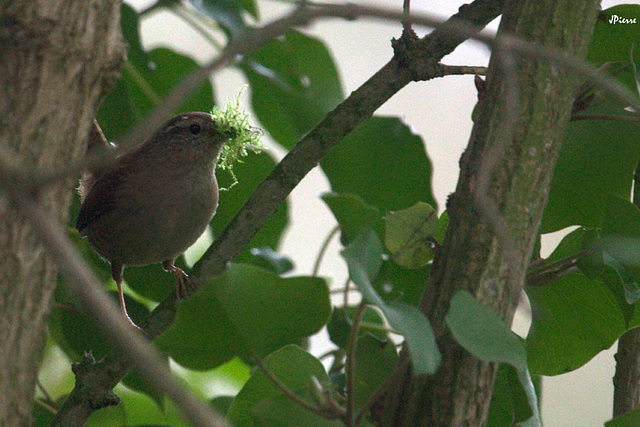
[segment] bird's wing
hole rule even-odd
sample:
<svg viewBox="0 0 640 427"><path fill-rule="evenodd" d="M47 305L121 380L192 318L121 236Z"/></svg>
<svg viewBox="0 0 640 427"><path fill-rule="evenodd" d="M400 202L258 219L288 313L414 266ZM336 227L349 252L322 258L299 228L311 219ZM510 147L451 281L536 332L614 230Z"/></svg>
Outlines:
<svg viewBox="0 0 640 427"><path fill-rule="evenodd" d="M118 200L117 195L122 184L123 176L122 174L112 172L103 174L93 183L80 208L76 223L76 227L81 234L85 228L95 221L109 214L115 206Z"/></svg>

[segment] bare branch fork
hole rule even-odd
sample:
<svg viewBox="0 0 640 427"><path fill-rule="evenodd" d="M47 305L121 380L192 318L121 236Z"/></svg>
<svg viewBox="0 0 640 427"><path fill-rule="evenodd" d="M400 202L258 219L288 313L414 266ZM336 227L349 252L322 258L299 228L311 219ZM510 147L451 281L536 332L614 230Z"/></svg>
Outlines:
<svg viewBox="0 0 640 427"><path fill-rule="evenodd" d="M296 145L260 186L214 243L198 266L197 276L214 275L224 270L226 263L237 256L299 181L346 135L400 89L412 81L432 78L437 73L438 61L469 37L473 37L493 47L498 41L489 36L476 34L483 27L500 14L502 1L476 0L443 24L426 16L411 16L412 23L437 27L434 31L411 47L408 52L412 54L408 67L400 65L396 58L390 61L340 105L326 116L324 120ZM344 5L312 6L307 4L286 17L253 31L234 41L210 64L183 80L170 94L167 99L154 113L123 140L125 146L144 139L148 132L158 127L187 95L214 71L233 61L238 54L245 54L292 28L303 25L320 18L335 17L353 19L359 16L368 16L392 20L402 19L403 13L381 9ZM113 350L100 364L103 374L118 382L132 366L131 358L138 357L141 339L126 329L113 314L118 312L112 302L97 296L95 311L100 318L95 319L110 336L124 337L115 344L127 351L126 357ZM618 84L603 77L587 65L560 52L517 40L504 38L500 42L504 48L528 56L542 57L579 72L598 83L630 104L638 106L637 99ZM19 195L11 199L22 213L30 219L51 251L55 252L70 244L61 227L56 230L44 216L43 211L26 196ZM58 261L74 292L84 300L92 300L86 295L103 292L97 282L80 263L73 252L66 254L62 251ZM170 298L162 303L150 316L147 331L151 339L160 334L171 324L175 311L174 301ZM155 380L160 389L174 397L179 394L165 383ZM16 176L8 168L1 168L0 175L7 179ZM3 188L10 189L15 183L5 182ZM188 405L179 404L189 416ZM159 366L150 362L150 371ZM71 396L77 397L78 392L74 389Z"/></svg>

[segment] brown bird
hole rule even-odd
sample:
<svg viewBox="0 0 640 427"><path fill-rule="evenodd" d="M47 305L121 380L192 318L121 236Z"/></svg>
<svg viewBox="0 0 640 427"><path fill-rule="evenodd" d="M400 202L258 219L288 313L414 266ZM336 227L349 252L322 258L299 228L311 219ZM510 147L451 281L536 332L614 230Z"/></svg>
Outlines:
<svg viewBox="0 0 640 427"><path fill-rule="evenodd" d="M223 146L233 136L226 132L221 132L212 119L212 114L193 112L175 116L166 123L146 142L121 155L104 171L87 174L81 182L79 190L83 200L75 226L82 236L86 237L91 247L111 264L112 276L117 284L120 302L124 314L128 318L121 284L125 265L142 265L161 263L165 270L175 272L178 296L184 296L189 285L188 276L174 264L176 258L192 245L203 232L215 213L218 203L218 186L215 174L216 165Z"/></svg>

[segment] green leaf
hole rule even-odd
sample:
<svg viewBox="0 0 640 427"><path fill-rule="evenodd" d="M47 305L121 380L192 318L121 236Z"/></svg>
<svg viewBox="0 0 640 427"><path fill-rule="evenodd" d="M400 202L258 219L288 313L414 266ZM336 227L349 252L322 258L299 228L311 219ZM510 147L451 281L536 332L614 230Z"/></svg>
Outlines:
<svg viewBox="0 0 640 427"><path fill-rule="evenodd" d="M451 298L449 311L445 318L445 322L457 342L474 356L487 362L499 362L506 363L517 369L525 369L527 362L527 355L523 341L511 330L499 316L482 305L468 291L459 291Z"/></svg>
<svg viewBox="0 0 640 427"><path fill-rule="evenodd" d="M132 99L132 104L141 118L145 116L164 99L175 85L179 83L185 77L200 68L196 61L185 55L179 54L167 48L155 48L148 53L150 62L140 63L130 63L130 66L125 67L125 72L123 77L127 83ZM212 85L208 79L200 85L174 113L194 111L210 111L214 103Z"/></svg>
<svg viewBox="0 0 640 427"><path fill-rule="evenodd" d="M347 307L335 307L330 320L327 325L327 331L332 342L341 348L346 349L348 340L351 330L352 324L351 320L357 310L357 306L351 306ZM387 326L383 317L380 312L372 307L366 307L362 316L359 331L359 335L369 334L382 341L388 339Z"/></svg>
<svg viewBox="0 0 640 427"><path fill-rule="evenodd" d="M382 264L383 249L380 240L373 230L369 229L365 230L354 239L346 248L341 251L341 254L348 264L350 277L358 286L363 283L361 291L369 303L378 306L383 303L371 285L371 281L375 280Z"/></svg>
<svg viewBox="0 0 640 427"><path fill-rule="evenodd" d="M631 305L640 298L640 289L638 285L640 278L640 210L633 204L627 200L616 197L609 197L604 221L602 227L602 244L604 262L613 267L619 274L625 290L626 301Z"/></svg>
<svg viewBox="0 0 640 427"><path fill-rule="evenodd" d="M612 267L617 273L621 280L624 289L625 297L625 301L629 304L633 304L640 299L640 288L635 280L622 263L621 263L606 250L603 253L603 259L604 263ZM609 241L609 244L613 244L617 246L617 242Z"/></svg>
<svg viewBox="0 0 640 427"><path fill-rule="evenodd" d="M559 230L572 225L579 225L595 228L601 226L609 196L613 195L624 198L629 197L634 171L639 159L640 147L640 128L637 124L613 121L592 121L582 120L571 122L561 149L551 185L548 205L546 207L540 232L545 233Z"/></svg>
<svg viewBox="0 0 640 427"><path fill-rule="evenodd" d="M242 8L240 2L235 0L189 0L190 3L199 11L217 22L233 36L238 34L247 29L242 13Z"/></svg>
<svg viewBox="0 0 640 427"><path fill-rule="evenodd" d="M97 360L102 358L113 348L112 337L104 336L100 329L96 327L91 315L83 307L78 307L79 301L73 301L61 290L56 296L57 303L51 313L49 329L56 342L72 361L79 361L85 352L91 351ZM149 311L145 306L125 295L125 300L129 316L136 322L140 322L149 315ZM117 292L108 292L114 303L119 305Z"/></svg>
<svg viewBox="0 0 640 427"><path fill-rule="evenodd" d="M256 369L251 377L240 391L230 406L228 414L229 421L238 427L255 425L253 421L258 419L257 425L289 425L293 426L308 425L339 425L325 420L292 402L272 382L261 369ZM295 345L288 345L267 356L263 361L268 370L299 396L311 404L315 404L310 392L312 377L316 378L325 389L330 390L331 386L329 379L320 361Z"/></svg>
<svg viewBox="0 0 640 427"><path fill-rule="evenodd" d="M170 90L187 75L200 67L193 59L165 48L158 48L146 53L140 42L138 14L129 6L123 4L121 19L123 34L128 46L128 59L125 65L122 78L117 84L114 90L107 95L101 105L98 116L98 120L106 136L112 140L122 136L134 124L149 113L151 109L158 105ZM212 82L206 80L175 112L198 111L210 111L214 103Z"/></svg>
<svg viewBox="0 0 640 427"><path fill-rule="evenodd" d="M605 422L604 427L634 427L640 425L640 408L636 408L636 409L621 416L617 417Z"/></svg>
<svg viewBox="0 0 640 427"><path fill-rule="evenodd" d="M626 329L626 323L617 301L611 290L601 282L589 279L583 273L575 272L561 278L552 283L542 286L527 286L526 291L532 307L532 324L526 341L527 345L529 367L533 373L544 375L556 375L575 370L586 363L601 351L609 348Z"/></svg>
<svg viewBox="0 0 640 427"><path fill-rule="evenodd" d="M175 275L170 272L165 271L160 264L153 264L144 266L126 266L124 273L124 278L128 286L137 293L142 296L153 301L157 302L161 301L165 298L175 289L176 285ZM188 271L187 267L184 261L184 257L181 256L176 259L175 265L183 270Z"/></svg>
<svg viewBox="0 0 640 427"><path fill-rule="evenodd" d="M252 414L253 425L260 426L271 426L296 427L300 426L319 427L339 427L345 425L338 421L332 421L304 409L283 394L279 396L271 396L256 404L252 409Z"/></svg>
<svg viewBox="0 0 640 427"><path fill-rule="evenodd" d="M454 338L463 348L476 357L487 362L499 362L508 364L515 368L519 381L523 388L532 414L530 424L540 426L537 397L527 365L527 353L523 340L514 333L499 316L482 305L468 291L459 291L451 298L449 311L445 317L445 321Z"/></svg>
<svg viewBox="0 0 640 427"><path fill-rule="evenodd" d="M348 265L350 278L358 287L363 297L368 303L376 306L382 311L392 327L404 336L411 355L414 369L417 374L433 374L439 366L441 356L436 344L434 335L429 321L418 308L403 303L395 302L385 303L375 290L371 282L377 275L381 265L382 245L376 234L370 229L364 231L347 246L341 253Z"/></svg>
<svg viewBox="0 0 640 427"><path fill-rule="evenodd" d="M327 286L323 279L312 277L297 277L284 279L258 267L232 263L224 274L207 280L197 294L180 304L176 320L170 329L157 339L156 343L181 365L198 370L209 369L220 365L234 356L252 357L256 354L263 356L284 345L295 342L318 331L328 320L331 310Z"/></svg>
<svg viewBox="0 0 640 427"><path fill-rule="evenodd" d="M517 370L508 364L501 364L499 368L495 383L488 417L486 425L494 427L511 427L516 424L521 425L534 417L529 404L529 399L520 379ZM539 376L534 379L535 386L535 390L540 390L541 381ZM540 400L538 395L536 400Z"/></svg>
<svg viewBox="0 0 640 427"><path fill-rule="evenodd" d="M340 226L341 234L341 241L345 246L362 231L368 227L373 227L382 217L378 209L365 203L359 196L347 193L334 193L330 192L322 195L321 198L328 206L334 215Z"/></svg>
<svg viewBox="0 0 640 427"><path fill-rule="evenodd" d="M422 139L398 118L386 117L374 117L361 124L342 140L320 163L330 182L332 191L339 193L350 193L359 196L368 204L376 207L383 212L407 208L421 201L437 207L431 192L431 179L432 169Z"/></svg>
<svg viewBox="0 0 640 427"><path fill-rule="evenodd" d="M587 59L595 65L599 66L607 62L619 62L627 68L618 76L621 81L631 89L635 91L635 84L630 64L632 46L640 47L640 27L637 22L640 22L640 5L624 4L626 5L617 5L602 11L595 27ZM615 17L629 19L635 18L637 24L623 24L618 21L614 22Z"/></svg>
<svg viewBox="0 0 640 427"><path fill-rule="evenodd" d="M235 397L231 396L223 395L225 396L218 396L210 401L210 405L214 410L220 414L225 415L227 414L231 404Z"/></svg>
<svg viewBox="0 0 640 427"><path fill-rule="evenodd" d="M170 399L166 398L159 405L144 395L130 390L123 387L118 387L115 391L122 400L121 404L117 406L109 408L118 408L123 412L124 418L118 419L110 417L101 418L100 414L103 410L95 411L87 424L88 427L93 426L103 426L108 427L117 425L120 426L163 426L188 427L191 425L184 417L181 410Z"/></svg>
<svg viewBox="0 0 640 427"><path fill-rule="evenodd" d="M215 236L219 235L258 186L268 175L274 169L275 161L268 153L250 154L234 165L234 170L239 182L228 190L220 192L219 205L215 215L210 223ZM275 251L278 247L289 220L288 216L289 208L288 202L284 201L252 240L245 251L236 261L251 262L255 261L255 257L250 254L251 249L269 247ZM228 188L234 180L226 171L217 170L216 174L221 188ZM193 271L197 271L197 263Z"/></svg>
<svg viewBox="0 0 640 427"><path fill-rule="evenodd" d="M248 80L251 90L253 108L262 125L276 141L285 147L290 149L306 133L310 130L343 99L343 95L339 76L329 52L322 42L316 39L295 31L290 31L285 35L268 43L245 58L239 65Z"/></svg>
<svg viewBox="0 0 640 427"><path fill-rule="evenodd" d="M255 265L271 271L276 274L281 275L291 271L294 269L293 261L288 257L281 254L268 247L263 247L261 248L251 248L251 254L253 258L251 263Z"/></svg>
<svg viewBox="0 0 640 427"><path fill-rule="evenodd" d="M415 306L419 305L420 299L425 287L429 280L431 265L418 269L408 269L400 266L390 259L385 259L382 265L380 275L381 278L374 283L375 288L385 301L401 301Z"/></svg>
<svg viewBox="0 0 640 427"><path fill-rule="evenodd" d="M581 225L594 228L601 224L609 194L627 199L630 192L634 171L640 156L640 127L635 123L605 120L580 120L571 122L561 149L552 181L549 199L541 227L541 233L556 231L571 225ZM632 24L609 23L609 19L614 15L619 17L640 19L640 5L618 5L602 12L596 24L587 60L597 66L610 62L619 63L626 67L614 77L636 92L635 80L630 65L631 45L640 46L640 25ZM596 89L596 103L602 103L584 112L588 114L624 114L623 105L608 94Z"/></svg>
<svg viewBox="0 0 640 427"><path fill-rule="evenodd" d="M426 266L434 257L433 241L430 240L438 230L439 223L436 211L429 205L423 202L419 202L409 208L387 214L386 222L385 242L387 249L391 252L393 259L398 265L410 269L417 269Z"/></svg>
<svg viewBox="0 0 640 427"><path fill-rule="evenodd" d="M398 361L398 355L393 341L386 339L382 340L368 333L366 333L358 338L355 355L355 371L354 396L356 405L360 407L365 404L372 395L376 392L379 387L393 372Z"/></svg>

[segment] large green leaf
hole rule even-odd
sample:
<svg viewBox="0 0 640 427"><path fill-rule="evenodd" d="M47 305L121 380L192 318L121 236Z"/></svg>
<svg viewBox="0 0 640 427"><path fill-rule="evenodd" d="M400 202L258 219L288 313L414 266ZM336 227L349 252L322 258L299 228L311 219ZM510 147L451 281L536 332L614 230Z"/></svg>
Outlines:
<svg viewBox="0 0 640 427"><path fill-rule="evenodd" d="M433 374L439 366L441 356L436 344L434 333L426 316L416 307L400 302L392 302L386 303L375 290L372 284L380 269L382 253L382 244L376 234L370 229L364 231L349 244L341 253L348 265L350 278L358 287L363 297L367 302L376 306L381 310L394 329L403 334L412 357L412 364L417 374Z"/></svg>
<svg viewBox="0 0 640 427"><path fill-rule="evenodd" d="M618 62L625 66L630 65L631 57L630 53L634 46L636 50L635 62L640 63L637 49L640 47L640 25L636 24L640 21L640 5L624 4L626 5L617 5L602 11L600 16L596 23L587 59L596 66L609 62ZM635 91L635 85L631 68L627 67L618 78L630 88ZM621 23L620 18L628 20L635 20L635 23Z"/></svg>
<svg viewBox="0 0 640 427"><path fill-rule="evenodd" d="M218 170L216 173L220 187L229 189L220 191L219 205L211 224L215 237L219 234L242 206L264 178L272 171L275 165L275 161L267 152L256 154L252 152L234 165L234 172L238 179L238 183L231 187L233 180L227 171ZM284 201L258 233L254 236L240 260L248 260L248 252L253 248L269 247L273 249L277 249L283 233L288 224L288 202Z"/></svg>
<svg viewBox="0 0 640 427"><path fill-rule="evenodd" d="M514 333L510 329L499 316L482 305L468 291L459 291L451 298L449 311L445 317L445 321L454 338L462 347L481 360L506 363L517 369L526 369L527 357L524 342Z"/></svg>
<svg viewBox="0 0 640 427"><path fill-rule="evenodd" d="M322 195L322 200L328 205L339 224L341 232L341 241L345 246L366 228L375 226L382 218L380 211L376 208L364 202L361 197L353 194L345 193L336 193L330 192Z"/></svg>
<svg viewBox="0 0 640 427"><path fill-rule="evenodd" d="M633 204L627 200L611 196L608 201L606 213L602 228L602 235L604 256L611 259L604 259L618 272L625 287L626 300L630 303L638 301L640 290L637 285L640 281L640 210Z"/></svg>
<svg viewBox="0 0 640 427"><path fill-rule="evenodd" d="M130 63L131 66L125 67L124 79L128 86L132 99L132 104L140 117L144 117L155 107L159 104L175 85L200 67L192 58L175 52L167 48L155 48L148 53L150 62L140 63ZM214 103L212 85L208 79L197 88L174 113L193 111L210 111Z"/></svg>
<svg viewBox="0 0 640 427"><path fill-rule="evenodd" d="M356 348L355 355L355 368L354 397L356 405L361 406L365 404L372 395L376 392L379 387L392 373L398 361L398 355L394 343L388 339L381 340L373 335L368 333L359 337Z"/></svg>
<svg viewBox="0 0 640 427"><path fill-rule="evenodd" d="M98 120L106 136L112 140L121 136L134 124L149 113L151 109L158 105L176 84L200 66L193 59L166 48L157 48L146 53L140 41L138 15L129 5L122 5L121 26L128 48L128 59L123 70L122 77L114 89L103 100L98 116ZM175 112L200 111L210 111L214 104L212 83L207 80L200 85Z"/></svg>
<svg viewBox="0 0 640 427"><path fill-rule="evenodd" d="M312 277L297 277L284 279L258 267L241 264L231 264L225 273L206 281L200 291L188 300L180 304L177 317L173 326L156 340L157 344L183 366L194 369L209 369L220 365L235 355L250 357L257 355L263 356L286 344L293 343L318 331L328 321L331 311L327 286L323 279Z"/></svg>
<svg viewBox="0 0 640 427"><path fill-rule="evenodd" d="M609 288L601 282L589 279L579 271L565 276L554 282L543 286L530 286L526 288L532 308L532 324L527 338L528 360L531 371L537 374L548 375L557 375L579 368L601 351L610 347L626 329L626 322L615 297Z"/></svg>
<svg viewBox="0 0 640 427"><path fill-rule="evenodd" d="M124 273L124 278L128 286L138 294L146 298L157 302L161 301L169 295L176 287L176 282L175 275L164 270L160 264L153 264L144 266L126 266ZM180 268L186 271L187 269L183 255L176 259L175 265Z"/></svg>
<svg viewBox="0 0 640 427"><path fill-rule="evenodd" d="M529 405L531 415L526 423L533 426L540 426L537 395L527 365L527 354L523 340L515 334L497 314L489 310L481 304L467 291L459 291L451 298L449 311L444 319L456 341L464 348L477 358L489 362L499 362L508 364L515 368L517 376Z"/></svg>
<svg viewBox="0 0 640 427"><path fill-rule="evenodd" d="M290 148L343 99L339 76L329 52L322 42L316 39L295 31L291 31L282 37L272 40L256 51L244 58L240 65L248 80L251 90L253 108L261 123L274 139L286 148Z"/></svg>
<svg viewBox="0 0 640 427"><path fill-rule="evenodd" d="M571 122L561 149L551 185L551 189L541 228L542 233L552 232L574 224L590 227L599 227L602 221L608 196L612 194L624 198L628 198L636 165L640 156L640 128L637 123L602 120L581 120ZM615 15L619 17L640 19L640 5L620 5L603 11L596 25L589 53L588 60L597 67L609 62L617 62L627 67L615 77L635 92L636 88L630 61L632 45L640 46L640 25L632 24L610 23L610 18ZM588 109L580 114L623 115L625 106L596 87L596 106ZM636 52L636 64L640 57Z"/></svg>
<svg viewBox="0 0 640 427"><path fill-rule="evenodd" d="M634 123L625 123L610 121L579 121L571 123L562 146L552 181L548 204L545 211L540 233L552 232L573 225L581 225L589 227L598 227L602 222L605 212L607 200L610 194L625 198L629 196L634 172L640 153L640 126Z"/></svg>
<svg viewBox="0 0 640 427"><path fill-rule="evenodd" d="M353 131L320 162L323 170L329 179L332 191L339 193L350 193L359 196L367 203L378 208L383 212L405 209L421 201L437 207L431 192L431 163L427 156L422 139L397 118L387 117L373 117L360 125Z"/></svg>
<svg viewBox="0 0 640 427"><path fill-rule="evenodd" d="M506 364L501 364L499 368L496 380L494 384L494 389L486 425L493 427L512 427L517 424L520 427L533 417L527 393L524 389L519 377L517 370L511 366ZM533 379L534 386L537 393L538 401L540 397L541 378L538 376Z"/></svg>
<svg viewBox="0 0 640 427"><path fill-rule="evenodd" d="M238 426L270 425L287 426L336 426L341 424L326 420L294 403L278 389L262 370L257 369L238 394L230 406L228 414L229 421ZM329 379L320 361L293 344L280 349L266 357L263 362L267 369L291 390L312 405L316 404L310 392L313 376L328 391L331 387Z"/></svg>

